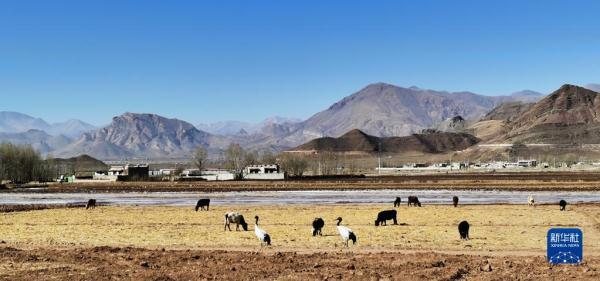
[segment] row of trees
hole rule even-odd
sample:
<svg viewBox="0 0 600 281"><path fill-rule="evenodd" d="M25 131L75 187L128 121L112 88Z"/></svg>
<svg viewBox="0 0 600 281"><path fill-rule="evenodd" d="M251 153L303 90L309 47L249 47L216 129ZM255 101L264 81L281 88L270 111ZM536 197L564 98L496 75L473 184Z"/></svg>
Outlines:
<svg viewBox="0 0 600 281"><path fill-rule="evenodd" d="M238 144L232 143L217 157L209 157L208 151L203 147L198 147L191 158L190 165L199 170L204 170L208 167L220 168L229 170L241 176L245 167L252 165L264 165L275 164L279 165L281 170L291 177L300 177L308 173L312 175L334 175L352 173L360 171L359 167L355 165L353 159L348 159L335 153L325 152L314 154L282 153L276 154L270 151L266 151L246 150ZM181 169L174 174L178 174L183 171L183 167L179 167Z"/></svg>
<svg viewBox="0 0 600 281"><path fill-rule="evenodd" d="M33 181L45 181L52 180L55 173L55 169L52 161L45 161L40 154L29 145L17 145L9 143L2 143L0 146L0 179L4 180L8 180L14 183L25 183Z"/></svg>
<svg viewBox="0 0 600 281"><path fill-rule="evenodd" d="M192 164L201 171L210 165L231 170L240 175L243 171L244 167L251 165L265 164L278 164L283 171L289 176L296 177L301 176L309 171L314 175L332 175L337 174L341 168L346 172L354 171L354 167L345 167L346 162L334 153L322 153L311 155L288 153L273 154L272 152L268 151L259 152L255 151L247 151L238 144L233 143L229 145L220 159L209 161L208 154L205 148L200 147L196 150L192 159Z"/></svg>

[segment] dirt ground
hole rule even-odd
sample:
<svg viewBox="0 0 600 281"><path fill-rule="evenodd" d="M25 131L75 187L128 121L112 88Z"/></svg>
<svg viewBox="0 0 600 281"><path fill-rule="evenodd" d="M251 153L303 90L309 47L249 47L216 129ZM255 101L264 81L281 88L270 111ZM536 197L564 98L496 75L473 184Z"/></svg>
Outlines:
<svg viewBox="0 0 600 281"><path fill-rule="evenodd" d="M549 280L598 280L600 271L600 204L568 205L568 212L559 212L558 206L548 205L533 208L525 205L465 205L454 208L450 206L427 205L420 208L403 206L398 209L399 225L375 227L373 221L380 210L391 209L388 205L345 205L214 206L210 211L194 212L192 208L174 207L99 207L94 210L76 209L52 209L5 213L0 213L0 280L42 279L69 280L121 280L191 280L214 279L241 280L353 280ZM550 266L545 260L545 236L549 227L581 227L585 235L584 264L580 266ZM223 213L231 210L243 213L250 224L247 232L223 231ZM358 237L358 244L346 249L342 245L333 221L338 215L344 218L343 224L354 230ZM272 235L273 245L262 249L252 230L254 214L261 216L261 226ZM463 218L471 223L470 241L459 241L456 226ZM322 237L312 237L310 222L317 216L324 218L326 223Z"/></svg>
<svg viewBox="0 0 600 281"><path fill-rule="evenodd" d="M586 259L585 263L579 266L550 266L542 256L498 256L447 254L427 252L413 253L393 252L373 253L346 251L306 253L278 252L273 249L258 252L230 251L182 250L154 250L131 248L118 248L106 247L63 249L35 249L23 250L0 246L0 280L598 280L600 276L600 259L596 257Z"/></svg>

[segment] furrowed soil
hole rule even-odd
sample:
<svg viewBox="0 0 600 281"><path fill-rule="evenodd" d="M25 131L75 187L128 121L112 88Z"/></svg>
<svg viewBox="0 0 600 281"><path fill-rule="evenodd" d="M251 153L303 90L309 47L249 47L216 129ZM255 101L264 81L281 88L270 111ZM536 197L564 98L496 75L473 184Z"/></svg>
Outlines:
<svg viewBox="0 0 600 281"><path fill-rule="evenodd" d="M444 254L428 252L414 253L391 252L374 253L347 251L304 253L278 252L272 249L259 252L230 251L182 250L155 250L132 248L116 248L108 247L65 249L37 249L23 250L5 247L0 247L0 280L266 280L598 280L600 276L600 261L597 257L587 259L586 263L580 266L549 266L542 256L500 256Z"/></svg>
<svg viewBox="0 0 600 281"><path fill-rule="evenodd" d="M214 206L208 211L194 212L192 207L101 207L87 211L81 208L36 210L0 214L0 280L42 279L71 280L112 280L117 279L150 280L199 280L208 279L245 280L386 280L598 280L600 271L600 204L569 205L566 212L560 212L558 206L548 205L533 207L522 205L465 205L457 207L433 205L397 208L399 225L374 226L374 219L379 211L392 208L387 205L347 205L332 205ZM584 233L584 264L580 266L551 266L544 260L546 231L552 227L580 227ZM240 211L249 223L249 231L224 231L223 216L226 211ZM339 216L344 217L343 224L351 228L358 235L358 244L344 248L333 221ZM272 236L272 246L262 248L253 233L254 215L260 216L261 226ZM316 217L323 217L326 223L321 237L311 237L311 222ZM471 225L470 240L460 241L456 224L467 219Z"/></svg>

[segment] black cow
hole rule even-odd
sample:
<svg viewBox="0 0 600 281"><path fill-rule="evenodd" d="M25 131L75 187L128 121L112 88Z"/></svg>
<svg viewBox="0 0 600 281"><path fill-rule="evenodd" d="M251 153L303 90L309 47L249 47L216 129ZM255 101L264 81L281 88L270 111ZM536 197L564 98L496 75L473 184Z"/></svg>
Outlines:
<svg viewBox="0 0 600 281"><path fill-rule="evenodd" d="M315 218L312 223L313 230L312 233L313 236L316 236L317 234L322 236L322 229L324 226L324 220L321 218Z"/></svg>
<svg viewBox="0 0 600 281"><path fill-rule="evenodd" d="M95 209L96 205L96 199L89 199L86 205L86 210L92 208L90 209Z"/></svg>
<svg viewBox="0 0 600 281"><path fill-rule="evenodd" d="M456 207L457 207L459 201L459 197L457 196L453 196L453 206Z"/></svg>
<svg viewBox="0 0 600 281"><path fill-rule="evenodd" d="M375 226L383 225L387 225L386 221L389 220L393 220L393 222L396 226L397 224L397 211L395 210L388 210L384 211L380 211L375 222Z"/></svg>
<svg viewBox="0 0 600 281"><path fill-rule="evenodd" d="M400 207L401 202L401 198L400 197L396 197L395 201L394 202L394 207Z"/></svg>
<svg viewBox="0 0 600 281"><path fill-rule="evenodd" d="M410 205L417 207L415 206L421 207L421 203L419 201L418 197L414 196L409 196L408 199L408 206L412 206Z"/></svg>
<svg viewBox="0 0 600 281"><path fill-rule="evenodd" d="M469 240L469 230L470 226L468 222L466 221L461 221L463 222L459 223L458 228L460 236L461 239L465 240Z"/></svg>
<svg viewBox="0 0 600 281"><path fill-rule="evenodd" d="M564 200L560 200L559 204L560 206L560 211L565 211L566 209L567 202Z"/></svg>
<svg viewBox="0 0 600 281"><path fill-rule="evenodd" d="M210 199L199 199L195 208L196 213L199 209L201 210L204 210L205 206L207 211L209 210Z"/></svg>

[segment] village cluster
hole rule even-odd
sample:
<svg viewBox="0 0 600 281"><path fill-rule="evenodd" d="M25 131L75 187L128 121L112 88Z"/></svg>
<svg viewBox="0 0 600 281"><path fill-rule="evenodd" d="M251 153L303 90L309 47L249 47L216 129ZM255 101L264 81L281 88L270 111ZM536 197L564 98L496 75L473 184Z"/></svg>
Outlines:
<svg viewBox="0 0 600 281"><path fill-rule="evenodd" d="M158 181L165 180L171 180L192 181L196 180L207 181L223 181L243 179L248 180L282 180L286 177L278 165L253 165L245 167L240 175L225 169L207 169L201 170L192 168L188 169L164 168L151 170L149 164L128 164L124 165L112 165L108 170L96 171L90 176L60 176L59 182L87 182L110 181L127 181L154 180Z"/></svg>

